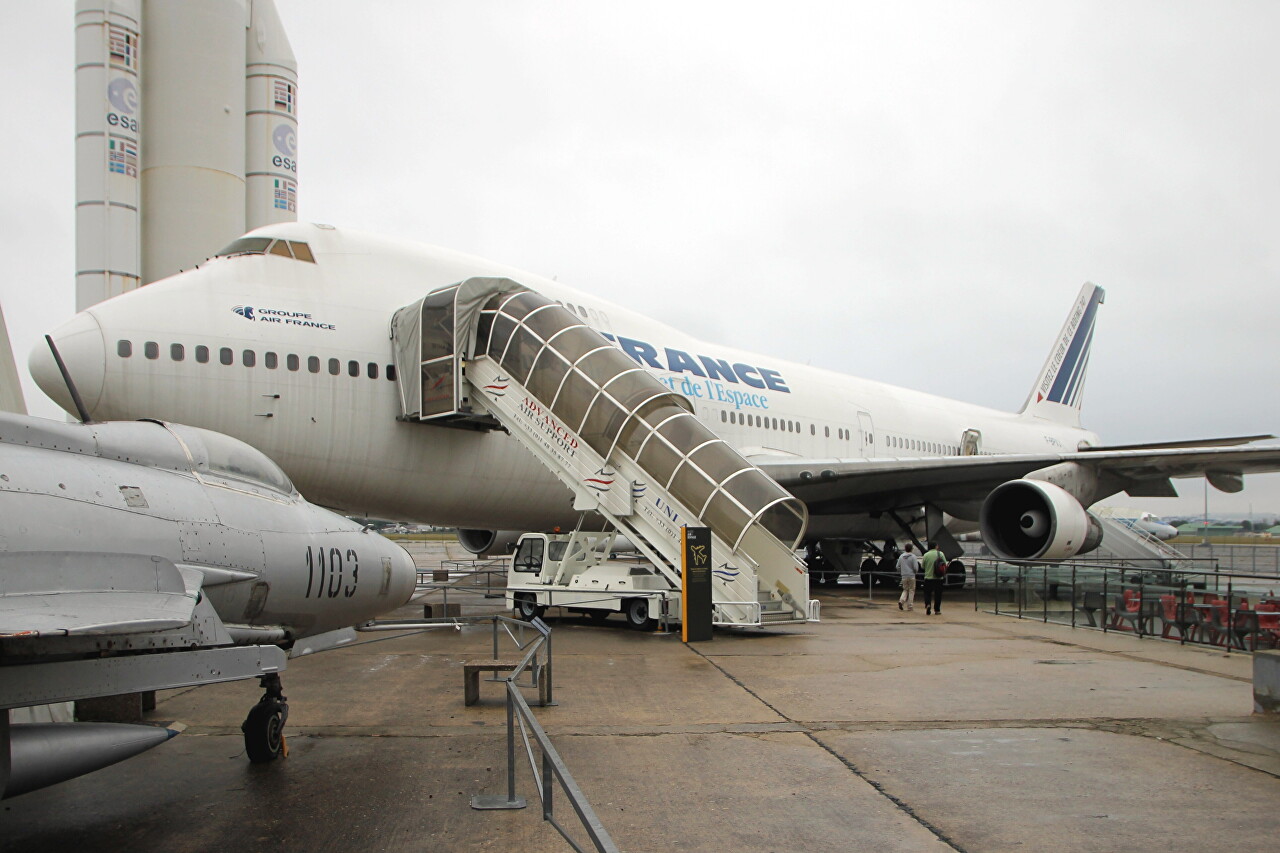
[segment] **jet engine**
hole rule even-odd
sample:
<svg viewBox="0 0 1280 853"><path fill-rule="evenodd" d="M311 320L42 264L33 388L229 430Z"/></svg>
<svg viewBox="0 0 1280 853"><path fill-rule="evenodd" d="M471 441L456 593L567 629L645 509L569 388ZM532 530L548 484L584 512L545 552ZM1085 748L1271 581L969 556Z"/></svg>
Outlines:
<svg viewBox="0 0 1280 853"><path fill-rule="evenodd" d="M511 554L518 539L525 531L470 529L457 528L456 533L459 544L467 551L479 557L504 557Z"/></svg>
<svg viewBox="0 0 1280 853"><path fill-rule="evenodd" d="M1066 558L1094 550L1102 541L1102 527L1097 518L1087 511L1073 495L1059 486L1037 480L1019 479L1004 483L993 490L983 503L980 516L982 538L992 552L1003 559L1054 560Z"/></svg>
<svg viewBox="0 0 1280 853"><path fill-rule="evenodd" d="M456 530L457 540L463 548L478 557L488 558L509 556L514 551L516 542L526 531L499 531L479 529L464 529L460 528ZM613 540L612 554L632 553L639 550L626 537L619 535ZM561 532L558 527L555 532Z"/></svg>

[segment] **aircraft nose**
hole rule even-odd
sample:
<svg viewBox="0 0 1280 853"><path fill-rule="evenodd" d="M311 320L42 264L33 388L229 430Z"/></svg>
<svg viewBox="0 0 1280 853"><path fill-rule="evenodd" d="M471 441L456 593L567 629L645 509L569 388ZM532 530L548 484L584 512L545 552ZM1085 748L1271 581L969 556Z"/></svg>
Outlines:
<svg viewBox="0 0 1280 853"><path fill-rule="evenodd" d="M416 591L417 579L417 567L412 557L407 550L395 543L391 543L394 549L392 579L390 591L391 598L403 604L407 603Z"/></svg>
<svg viewBox="0 0 1280 853"><path fill-rule="evenodd" d="M101 327L95 318L87 312L82 312L50 334L86 408L91 418L101 401L105 383L106 357L105 342ZM28 358L28 367L39 388L51 399L69 413L78 415L74 402L61 373L46 342L42 339L33 349Z"/></svg>

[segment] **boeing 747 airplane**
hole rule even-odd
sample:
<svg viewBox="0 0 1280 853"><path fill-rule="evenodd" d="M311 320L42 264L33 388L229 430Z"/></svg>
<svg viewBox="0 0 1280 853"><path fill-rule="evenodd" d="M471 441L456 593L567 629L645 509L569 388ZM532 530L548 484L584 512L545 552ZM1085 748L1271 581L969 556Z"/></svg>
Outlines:
<svg viewBox="0 0 1280 853"><path fill-rule="evenodd" d="M1084 285L1020 412L1002 412L697 340L671 327L552 280L452 252L318 225L291 223L257 229L197 268L92 307L52 333L94 419L125 419L143 416L196 425L243 439L276 460L313 501L348 513L453 525L477 553L513 540L513 533L575 523L571 491L491 419L456 417L424 422L405 401L434 393L416 361L397 361L393 317L437 289L478 277L500 278L554 302L561 332L570 316L588 338L623 355L661 381L706 428L803 502L808 517L802 542L853 555L878 539L936 538L949 554L960 551L951 534L978 529L991 550L1005 558L1060 559L1097 547L1101 527L1086 507L1121 490L1135 497L1175 495L1171 478L1205 475L1219 490L1238 491L1245 473L1280 470L1280 446L1243 446L1256 437L1110 448L1079 421L1084 382L1103 289ZM47 353L37 349L29 362L40 388L70 411L72 404ZM498 296L486 308L496 337ZM594 344L575 354L580 374Z"/></svg>

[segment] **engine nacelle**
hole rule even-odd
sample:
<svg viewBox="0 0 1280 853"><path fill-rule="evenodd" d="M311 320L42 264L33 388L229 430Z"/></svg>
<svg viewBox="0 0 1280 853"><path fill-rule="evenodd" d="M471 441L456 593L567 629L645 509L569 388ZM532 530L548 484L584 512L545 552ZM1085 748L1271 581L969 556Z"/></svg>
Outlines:
<svg viewBox="0 0 1280 853"><path fill-rule="evenodd" d="M456 533L459 544L467 551L479 557L505 557L512 553L519 538L525 531L466 529L458 528Z"/></svg>
<svg viewBox="0 0 1280 853"><path fill-rule="evenodd" d="M460 545L466 550L479 557L503 557L511 555L519 538L527 531L498 531L478 529L459 529L455 531ZM614 539L612 554L636 553L639 549L624 536L619 535Z"/></svg>
<svg viewBox="0 0 1280 853"><path fill-rule="evenodd" d="M992 491L983 503L980 518L983 541L1001 559L1050 560L1063 559L1094 550L1101 543L1103 534L1101 523L1081 505L1075 497L1059 486L1037 480L1019 479L1004 483Z"/></svg>

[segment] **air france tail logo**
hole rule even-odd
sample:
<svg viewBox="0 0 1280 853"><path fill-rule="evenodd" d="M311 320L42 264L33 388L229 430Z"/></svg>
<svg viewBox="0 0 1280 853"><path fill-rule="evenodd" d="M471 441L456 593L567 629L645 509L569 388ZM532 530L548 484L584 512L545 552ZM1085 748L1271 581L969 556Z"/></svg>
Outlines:
<svg viewBox="0 0 1280 853"><path fill-rule="evenodd" d="M1036 402L1046 400L1068 406L1078 406L1089 357L1095 325L1097 308L1101 301L1103 292L1101 288L1095 288L1088 301L1077 305L1051 358L1051 365L1037 391Z"/></svg>
<svg viewBox="0 0 1280 853"><path fill-rule="evenodd" d="M248 320L255 320L253 307L247 306L237 306L233 308L234 313L243 317Z"/></svg>

